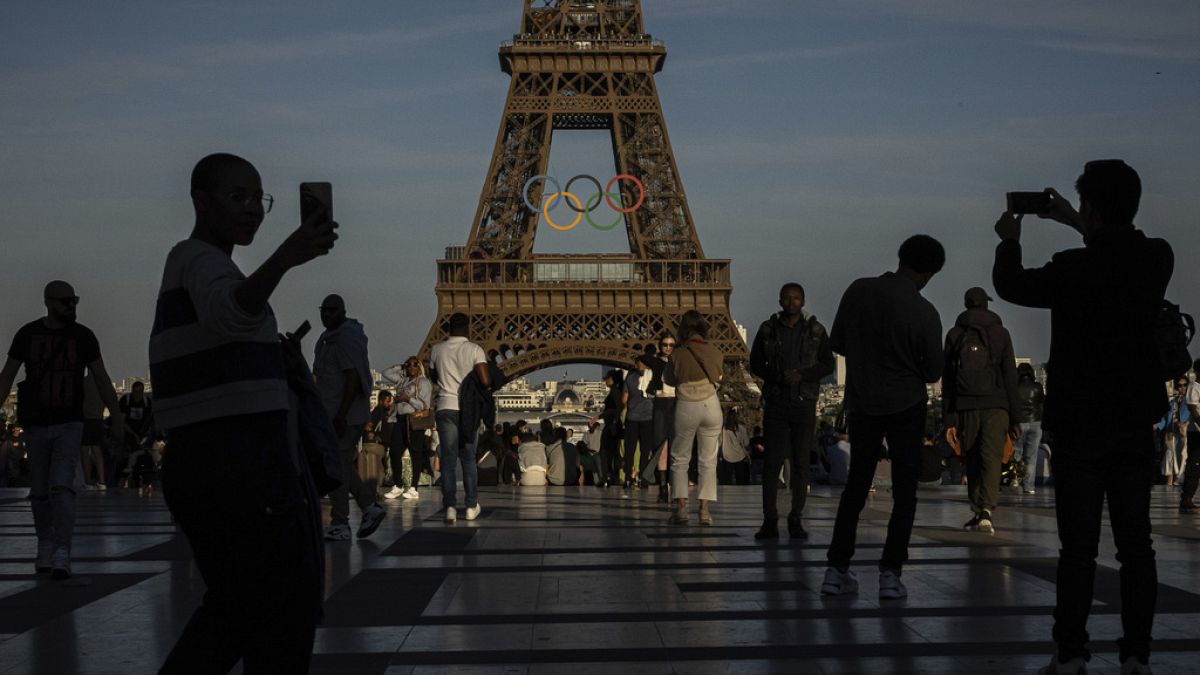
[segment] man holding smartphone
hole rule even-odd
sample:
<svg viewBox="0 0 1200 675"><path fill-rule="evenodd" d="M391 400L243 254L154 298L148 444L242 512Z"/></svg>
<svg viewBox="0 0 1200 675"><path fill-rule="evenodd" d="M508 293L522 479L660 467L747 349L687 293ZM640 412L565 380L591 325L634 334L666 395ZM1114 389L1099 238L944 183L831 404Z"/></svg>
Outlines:
<svg viewBox="0 0 1200 675"><path fill-rule="evenodd" d="M335 225L324 212L311 215L247 278L231 258L234 247L250 245L274 199L263 193L261 177L250 162L230 154L213 154L202 159L191 172L191 194L196 219L190 237L174 246L167 257L148 351L159 427L169 432L171 447L164 460L163 492L173 517L188 540L207 588L202 605L194 613L160 672L227 672L241 659L246 673L307 672L322 601L323 554L316 491L288 436L288 364L302 357L297 343L282 343L269 300L287 272L331 251L336 239Z"/></svg>
<svg viewBox="0 0 1200 675"><path fill-rule="evenodd" d="M1075 185L1081 201L1078 213L1056 192L1048 188L1049 204L1036 215L1066 224L1083 235L1084 247L1059 252L1041 268L1025 268L1022 263L1021 213L1005 212L994 227L1001 240L994 257L993 284L1000 297L1015 304L1051 311L1051 342L1043 425L1054 434L1053 469L1056 493L1056 512L1061 549L1057 573L1054 637L1058 653L1040 672L1046 675L1083 672L1089 657L1086 624L1091 606L1103 509L1107 499L1120 568L1123 636L1118 642L1123 675L1149 674L1148 662L1157 588L1155 555L1151 541L1150 492L1155 476L1153 425L1169 407L1153 328L1173 271L1174 255L1167 241L1149 238L1132 224L1140 202L1141 183L1137 173L1120 159L1088 162Z"/></svg>

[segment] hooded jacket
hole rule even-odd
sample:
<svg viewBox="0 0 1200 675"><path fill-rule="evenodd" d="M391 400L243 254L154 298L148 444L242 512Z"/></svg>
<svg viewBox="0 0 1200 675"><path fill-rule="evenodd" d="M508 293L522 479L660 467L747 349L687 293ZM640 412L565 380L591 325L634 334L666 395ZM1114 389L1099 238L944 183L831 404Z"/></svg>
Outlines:
<svg viewBox="0 0 1200 675"><path fill-rule="evenodd" d="M992 311L982 308L972 308L964 311L957 318L955 324L947 333L944 351L945 355L942 383L943 417L947 427L958 426L958 412L968 410L1003 409L1009 413L1010 425L1017 423L1021 409L1015 360L1010 333L1003 326L1000 317ZM958 391L958 355L960 343L969 331L981 330L985 337L994 375L994 390L987 394L969 394Z"/></svg>
<svg viewBox="0 0 1200 675"><path fill-rule="evenodd" d="M763 396L766 401L776 403L790 403L804 401L816 402L819 392L820 380L834 372L836 363L825 327L810 312L804 311L797 326L800 333L793 347L799 352L791 356L801 373L801 380L798 384L785 382L784 375L790 356L785 354L782 333L790 329L783 324L781 313L777 313L761 324L752 346L750 364L751 372L764 380Z"/></svg>
<svg viewBox="0 0 1200 675"><path fill-rule="evenodd" d="M317 340L313 369L319 391L327 411L331 417L337 413L341 402L343 380L337 375L351 369L355 371L360 380L360 391L347 414L346 422L349 426L364 425L370 420L370 408L369 399L373 386L368 357L368 340L361 323L355 319L348 318L335 328L325 330Z"/></svg>

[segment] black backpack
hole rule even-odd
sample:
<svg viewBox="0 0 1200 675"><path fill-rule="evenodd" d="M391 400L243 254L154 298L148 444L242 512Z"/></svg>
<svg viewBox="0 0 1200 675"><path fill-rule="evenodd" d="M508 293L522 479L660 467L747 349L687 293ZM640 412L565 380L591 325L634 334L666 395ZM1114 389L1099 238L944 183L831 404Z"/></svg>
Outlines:
<svg viewBox="0 0 1200 675"><path fill-rule="evenodd" d="M1194 321L1191 315L1181 312L1180 306L1165 299L1155 318L1154 333L1158 354L1162 381L1173 380L1187 373L1193 364L1188 348L1195 331Z"/></svg>
<svg viewBox="0 0 1200 675"><path fill-rule="evenodd" d="M995 364L990 348L985 327L972 324L965 327L956 345L953 356L956 373L956 396L989 396L1000 392Z"/></svg>

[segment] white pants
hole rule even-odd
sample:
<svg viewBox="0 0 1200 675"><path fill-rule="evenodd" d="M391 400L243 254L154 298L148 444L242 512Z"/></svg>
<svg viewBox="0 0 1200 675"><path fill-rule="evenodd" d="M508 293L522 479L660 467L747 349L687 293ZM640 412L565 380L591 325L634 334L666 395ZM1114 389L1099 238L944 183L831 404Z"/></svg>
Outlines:
<svg viewBox="0 0 1200 675"><path fill-rule="evenodd" d="M717 501L717 481L716 472L718 451L723 419L718 396L714 395L703 401L693 401L677 400L674 421L674 436L670 446L671 474L670 478L671 496L675 498L685 498L688 494L688 471L693 443L698 438L698 464L699 500Z"/></svg>

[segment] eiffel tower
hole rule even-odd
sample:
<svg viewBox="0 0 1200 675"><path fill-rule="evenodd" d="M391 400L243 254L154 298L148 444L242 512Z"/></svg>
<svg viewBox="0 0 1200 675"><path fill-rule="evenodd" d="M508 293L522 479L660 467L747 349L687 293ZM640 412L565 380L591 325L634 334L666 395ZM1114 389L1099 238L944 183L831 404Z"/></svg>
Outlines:
<svg viewBox="0 0 1200 675"><path fill-rule="evenodd" d="M710 324L710 341L726 355L726 379L745 382L746 346L730 316L730 260L705 258L693 222L666 129L654 79L667 57L664 45L644 32L640 0L525 0L520 33L499 47L500 67L511 79L492 158L466 246L448 246L445 258L437 261L438 314L422 346L421 356L448 334L448 317L459 311L471 316L470 335L510 378L564 363L598 363L628 368L643 348L674 329L680 314L696 308ZM534 255L534 238L545 211L531 208L565 198L574 211L597 205L602 195L619 214L628 235L629 253L582 255ZM570 191L590 182L582 178L556 187L545 178L555 131L610 130L617 178L597 194L581 191L575 202Z"/></svg>

